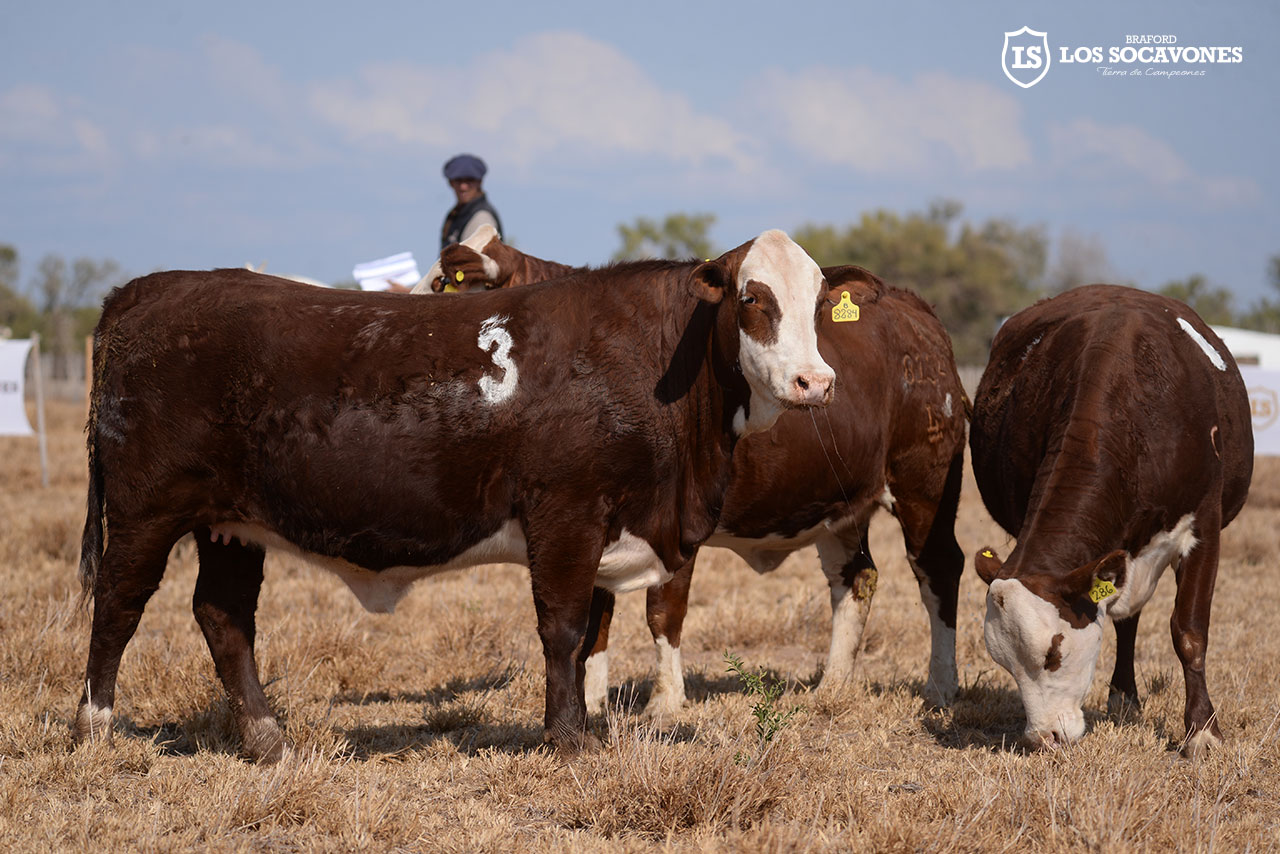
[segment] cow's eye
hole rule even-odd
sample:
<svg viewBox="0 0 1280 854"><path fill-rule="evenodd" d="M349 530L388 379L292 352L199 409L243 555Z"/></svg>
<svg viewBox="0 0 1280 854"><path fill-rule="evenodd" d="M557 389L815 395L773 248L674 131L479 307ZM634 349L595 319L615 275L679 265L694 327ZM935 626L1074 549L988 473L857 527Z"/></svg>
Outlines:
<svg viewBox="0 0 1280 854"><path fill-rule="evenodd" d="M757 300L754 296L747 294L749 295L744 296L741 302L745 305L752 305L756 304Z"/></svg>

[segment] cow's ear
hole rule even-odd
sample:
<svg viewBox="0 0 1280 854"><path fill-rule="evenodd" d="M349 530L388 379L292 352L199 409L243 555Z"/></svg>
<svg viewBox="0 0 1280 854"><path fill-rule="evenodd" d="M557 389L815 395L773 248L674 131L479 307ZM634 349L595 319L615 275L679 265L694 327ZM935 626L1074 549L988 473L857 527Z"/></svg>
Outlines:
<svg viewBox="0 0 1280 854"><path fill-rule="evenodd" d="M1064 591L1071 596L1089 596L1096 603L1118 591L1123 586L1126 564L1126 551L1118 549L1073 570L1067 577Z"/></svg>
<svg viewBox="0 0 1280 854"><path fill-rule="evenodd" d="M975 568L980 578L989 585L998 577L1003 564L994 551L988 547L978 552L975 557Z"/></svg>
<svg viewBox="0 0 1280 854"><path fill-rule="evenodd" d="M690 293L700 300L710 303L719 303L724 297L726 293L732 291L732 284L729 271L722 259L716 259L703 262L695 267L690 276L688 284Z"/></svg>

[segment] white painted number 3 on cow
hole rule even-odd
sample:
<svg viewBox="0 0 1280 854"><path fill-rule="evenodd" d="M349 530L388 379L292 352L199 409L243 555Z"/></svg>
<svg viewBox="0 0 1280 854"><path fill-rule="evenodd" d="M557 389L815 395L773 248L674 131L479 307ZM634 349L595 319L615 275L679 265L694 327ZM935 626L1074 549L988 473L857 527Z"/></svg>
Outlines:
<svg viewBox="0 0 1280 854"><path fill-rule="evenodd" d="M517 368L510 354L513 344L512 338L505 326L510 317L494 315L483 322L479 330L478 345L481 350L487 353L492 352L493 364L503 372L500 380L487 375L479 379L479 388L484 401L491 405L498 405L508 400L515 393L518 376Z"/></svg>

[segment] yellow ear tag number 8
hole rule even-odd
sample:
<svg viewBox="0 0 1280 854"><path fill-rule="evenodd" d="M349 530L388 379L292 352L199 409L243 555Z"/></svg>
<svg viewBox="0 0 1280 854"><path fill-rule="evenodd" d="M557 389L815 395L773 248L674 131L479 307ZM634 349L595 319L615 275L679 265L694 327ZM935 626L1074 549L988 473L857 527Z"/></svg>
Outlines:
<svg viewBox="0 0 1280 854"><path fill-rule="evenodd" d="M456 286L451 283L447 283L442 290L447 293L455 293L460 291Z"/></svg>
<svg viewBox="0 0 1280 854"><path fill-rule="evenodd" d="M848 291L843 291L841 297L840 301L832 310L832 318L833 322L845 322L858 321L860 317L860 310L858 305L852 303L850 299L850 295Z"/></svg>
<svg viewBox="0 0 1280 854"><path fill-rule="evenodd" d="M1113 595L1117 592L1117 588L1111 582L1100 579L1095 579L1092 587L1089 592L1089 597L1095 604Z"/></svg>

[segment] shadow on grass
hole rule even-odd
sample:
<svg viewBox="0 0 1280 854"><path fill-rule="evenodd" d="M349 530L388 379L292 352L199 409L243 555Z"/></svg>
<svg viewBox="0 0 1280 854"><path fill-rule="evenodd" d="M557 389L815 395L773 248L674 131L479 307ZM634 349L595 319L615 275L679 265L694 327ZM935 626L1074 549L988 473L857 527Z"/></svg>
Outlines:
<svg viewBox="0 0 1280 854"><path fill-rule="evenodd" d="M356 693L350 692L333 696L331 705L347 705L364 706L400 702L436 706L447 704L478 692L489 692L505 689L524 669L520 667L511 666L479 676L473 677L456 677L438 687L424 691L396 691L384 690Z"/></svg>
<svg viewBox="0 0 1280 854"><path fill-rule="evenodd" d="M413 725L358 726L341 731L351 748L351 756L359 762L374 758L382 759L424 751L441 742L448 742L460 753L473 756L488 749L506 753L525 753L545 748L542 726L502 723L476 723L443 730L429 723Z"/></svg>

